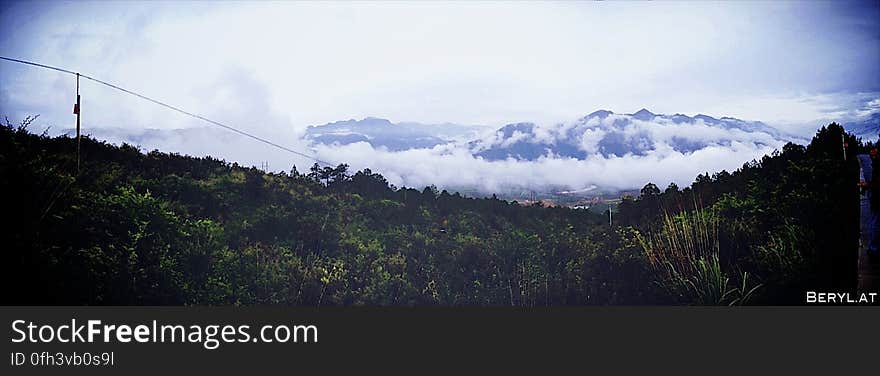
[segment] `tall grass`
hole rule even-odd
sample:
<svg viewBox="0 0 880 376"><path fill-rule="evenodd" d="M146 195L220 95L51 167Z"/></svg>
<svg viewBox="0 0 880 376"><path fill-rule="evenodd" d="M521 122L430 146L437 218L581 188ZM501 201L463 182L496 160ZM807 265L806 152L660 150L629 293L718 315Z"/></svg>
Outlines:
<svg viewBox="0 0 880 376"><path fill-rule="evenodd" d="M745 304L760 286L749 287L748 273L739 273L739 283L732 283L730 276L723 268L720 260L719 227L718 217L708 210L698 210L674 215L665 214L659 230L646 236L638 236L639 241L646 252L647 259L657 275L657 283L669 293L674 300L686 304L711 305L726 305Z"/></svg>

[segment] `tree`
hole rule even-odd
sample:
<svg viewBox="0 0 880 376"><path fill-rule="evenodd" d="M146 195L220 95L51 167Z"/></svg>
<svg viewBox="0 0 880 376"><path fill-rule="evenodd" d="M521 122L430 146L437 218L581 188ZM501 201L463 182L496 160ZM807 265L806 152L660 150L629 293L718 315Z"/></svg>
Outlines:
<svg viewBox="0 0 880 376"><path fill-rule="evenodd" d="M660 190L655 184L651 183L647 183L640 191L640 199L651 199L656 197L660 195Z"/></svg>

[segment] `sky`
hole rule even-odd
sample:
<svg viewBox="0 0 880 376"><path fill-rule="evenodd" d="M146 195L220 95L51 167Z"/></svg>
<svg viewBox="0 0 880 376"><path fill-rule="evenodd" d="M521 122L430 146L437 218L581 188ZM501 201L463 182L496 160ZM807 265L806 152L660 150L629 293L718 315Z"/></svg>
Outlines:
<svg viewBox="0 0 880 376"><path fill-rule="evenodd" d="M195 2L8 2L0 5L0 55L57 66L87 74L268 138L290 140L284 144L299 147L297 138L307 126L372 115L397 121L473 124L496 128L511 122L549 123L572 120L601 108L627 114L645 107L656 113L706 114L762 121L794 135L808 136L824 123L854 121L880 110L880 0L860 2L743 2L405 2ZM72 76L8 62L0 62L0 115L15 119L40 113L40 127L69 128L75 120L70 112L76 94ZM84 128L171 129L205 126L197 121L85 80L82 84ZM175 140L179 152L202 152L191 140ZM260 159L224 146L222 153L232 159Z"/></svg>

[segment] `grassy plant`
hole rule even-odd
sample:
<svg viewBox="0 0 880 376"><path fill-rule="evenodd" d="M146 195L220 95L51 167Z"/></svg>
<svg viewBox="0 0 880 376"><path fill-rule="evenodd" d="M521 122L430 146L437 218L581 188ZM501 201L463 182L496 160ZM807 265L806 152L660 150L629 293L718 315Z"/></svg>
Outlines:
<svg viewBox="0 0 880 376"><path fill-rule="evenodd" d="M733 284L727 272L721 267L717 217L707 210L698 210L693 212L686 212L673 216L668 214L664 215L662 225L658 231L646 237L639 236L639 240L646 252L647 259L657 274L657 283L669 293L676 301L687 304L712 305L745 304L760 286L748 287L748 273L741 273L739 277L740 284Z"/></svg>
<svg viewBox="0 0 880 376"><path fill-rule="evenodd" d="M802 253L805 247L810 252L808 244L805 244L800 240L808 237L802 227L786 223L773 233L769 235L767 241L763 244L757 246L755 250L755 256L761 268L763 273L775 275L784 280L791 280L801 273L803 268L805 268L805 260Z"/></svg>

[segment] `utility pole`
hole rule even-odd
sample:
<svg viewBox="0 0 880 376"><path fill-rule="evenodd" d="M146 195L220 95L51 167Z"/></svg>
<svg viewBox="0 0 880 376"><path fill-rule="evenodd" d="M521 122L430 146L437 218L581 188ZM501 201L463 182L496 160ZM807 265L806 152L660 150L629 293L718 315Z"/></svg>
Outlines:
<svg viewBox="0 0 880 376"><path fill-rule="evenodd" d="M610 204L608 209L609 213L609 225L611 228L612 224L612 208Z"/></svg>
<svg viewBox="0 0 880 376"><path fill-rule="evenodd" d="M77 117L76 122L77 146L77 172L81 171L80 170L80 158L81 136L81 127L80 123L81 105L79 89L79 82L80 74L76 72L76 103L74 107L74 113Z"/></svg>
<svg viewBox="0 0 880 376"><path fill-rule="evenodd" d="M846 147L848 146L845 140L845 134L843 133L841 133L842 146L843 150L843 158L845 162L846 160Z"/></svg>

